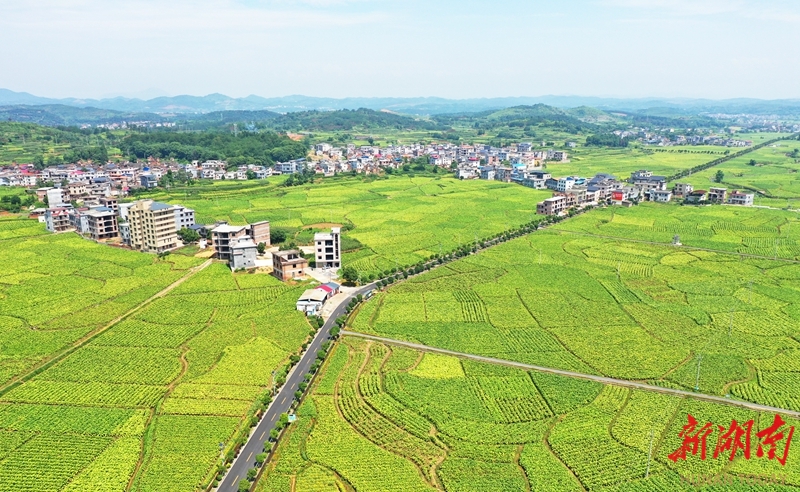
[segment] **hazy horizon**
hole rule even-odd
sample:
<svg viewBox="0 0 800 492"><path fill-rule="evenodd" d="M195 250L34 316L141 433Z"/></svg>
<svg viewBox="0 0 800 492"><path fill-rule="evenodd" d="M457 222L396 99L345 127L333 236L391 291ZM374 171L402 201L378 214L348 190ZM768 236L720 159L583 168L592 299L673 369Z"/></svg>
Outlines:
<svg viewBox="0 0 800 492"><path fill-rule="evenodd" d="M700 100L716 101L745 100L750 99L764 101L789 100L800 101L800 97L767 99L744 96L736 96L728 98L665 96L654 95L633 97L609 95L572 94L533 94L485 97L480 96L460 98L452 98L436 95L421 95L401 96L387 95L365 96L347 96L337 97L321 96L313 94L293 94L273 95L249 94L242 96L232 96L218 91L202 94L176 93L169 93L153 88L137 92L104 94L97 97L78 97L72 96L54 97L22 90L12 92L27 93L33 96L52 99L70 99L101 100L119 98L147 101L163 97L169 98L180 97L196 97L201 98L216 95L220 95L237 99L252 97L258 97L266 99L274 99L298 97L329 99L440 99L452 101L469 100L561 98L591 99L648 100L685 100L689 101ZM1 86L0 89L12 90Z"/></svg>
<svg viewBox="0 0 800 492"><path fill-rule="evenodd" d="M268 98L302 94L312 97L439 97L450 99L563 96L613 98L800 99L800 67L792 60L800 38L800 15L789 0L768 0L757 3L738 0L575 0L567 3L503 0L489 3L475 0L428 2L417 0L275 0L173 1L136 0L120 3L95 0L46 0L0 5L0 52L5 62L0 87L50 98L103 98L119 96L146 99L160 96L224 94L233 97L259 96Z"/></svg>

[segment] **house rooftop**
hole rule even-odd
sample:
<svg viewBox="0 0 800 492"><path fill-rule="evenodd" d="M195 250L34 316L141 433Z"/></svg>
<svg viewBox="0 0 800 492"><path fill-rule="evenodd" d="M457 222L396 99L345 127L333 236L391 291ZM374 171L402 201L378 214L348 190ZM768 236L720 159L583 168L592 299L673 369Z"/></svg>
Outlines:
<svg viewBox="0 0 800 492"><path fill-rule="evenodd" d="M167 204L162 202L153 202L150 206L150 210L156 211L157 210L163 210L165 209L172 208L172 205Z"/></svg>
<svg viewBox="0 0 800 492"><path fill-rule="evenodd" d="M316 288L307 290L299 297L298 301L313 301L324 302L326 298L328 293L322 290Z"/></svg>
<svg viewBox="0 0 800 492"><path fill-rule="evenodd" d="M223 224L214 228L211 232L220 233L237 233L241 231L247 227L245 226L232 226L227 224Z"/></svg>
<svg viewBox="0 0 800 492"><path fill-rule="evenodd" d="M241 249L256 248L257 246L249 236L244 236L238 239L236 244L231 247L235 250L237 249Z"/></svg>

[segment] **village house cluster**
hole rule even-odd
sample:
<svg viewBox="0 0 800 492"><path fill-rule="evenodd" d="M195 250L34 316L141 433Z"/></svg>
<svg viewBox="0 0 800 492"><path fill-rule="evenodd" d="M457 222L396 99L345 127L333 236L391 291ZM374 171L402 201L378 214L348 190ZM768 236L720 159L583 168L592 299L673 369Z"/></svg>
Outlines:
<svg viewBox="0 0 800 492"><path fill-rule="evenodd" d="M728 193L727 188L711 187L707 190L695 190L690 183L675 183L671 190L667 189L667 177L655 175L650 171L640 170L632 173L629 179L622 181L610 174L600 173L591 178L572 176L556 178L545 172L534 172L521 183L532 188L553 190L553 196L537 204L537 215L563 215L571 209L577 209L602 203L625 206L630 206L639 201L651 201L665 203L680 197L685 203L698 204L724 204L752 206L754 202L754 194L736 190Z"/></svg>
<svg viewBox="0 0 800 492"><path fill-rule="evenodd" d="M562 150L545 149L529 142L503 147L497 147L481 144L418 144L379 146L357 146L350 144L344 147L335 147L328 143L317 144L314 149L316 159L307 163L318 172L330 175L340 172L377 173L381 169L401 167L410 160L424 158L428 164L442 168L456 170L456 176L465 179L479 177L483 167L498 168L501 175L507 176L509 182L513 169L541 168L544 161L568 162L568 153Z"/></svg>

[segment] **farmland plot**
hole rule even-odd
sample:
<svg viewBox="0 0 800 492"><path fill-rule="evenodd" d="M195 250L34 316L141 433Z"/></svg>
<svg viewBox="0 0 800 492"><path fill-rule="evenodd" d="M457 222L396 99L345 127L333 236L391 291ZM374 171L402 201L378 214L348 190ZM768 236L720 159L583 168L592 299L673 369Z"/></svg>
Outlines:
<svg viewBox="0 0 800 492"><path fill-rule="evenodd" d="M701 461L698 455L675 462L668 457L681 445L678 435L689 413L702 422L730 423L733 418L767 423L773 417L693 400L633 390L436 355L424 354L347 337L335 348L309 398L305 400L256 489L260 492L291 491L291 483L310 491L352 489L359 491L445 490L450 491L498 490L610 491L695 490L685 481L701 474L723 474L732 480L750 475L786 477L785 491L800 488L800 469L795 462L784 467L774 461L737 458L730 466L727 459ZM742 483L732 490L755 490Z"/></svg>

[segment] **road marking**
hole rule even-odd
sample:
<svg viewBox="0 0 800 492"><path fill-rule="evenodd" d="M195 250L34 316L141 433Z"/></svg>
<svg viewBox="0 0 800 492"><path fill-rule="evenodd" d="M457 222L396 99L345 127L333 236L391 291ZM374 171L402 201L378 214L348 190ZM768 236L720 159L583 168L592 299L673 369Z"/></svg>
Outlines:
<svg viewBox="0 0 800 492"><path fill-rule="evenodd" d="M260 438L262 441L265 435L266 431L264 431L260 437Z"/></svg>
<svg viewBox="0 0 800 492"><path fill-rule="evenodd" d="M286 396L285 395L281 401L281 403L282 405L285 401L286 400Z"/></svg>
<svg viewBox="0 0 800 492"><path fill-rule="evenodd" d="M247 461L251 461L249 460L251 459L253 454L252 450L249 456L248 455Z"/></svg>

